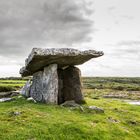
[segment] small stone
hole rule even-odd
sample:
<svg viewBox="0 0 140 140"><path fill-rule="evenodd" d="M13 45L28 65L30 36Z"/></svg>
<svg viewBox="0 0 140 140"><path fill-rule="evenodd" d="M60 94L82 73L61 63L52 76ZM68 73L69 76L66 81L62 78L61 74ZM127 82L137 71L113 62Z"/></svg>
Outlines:
<svg viewBox="0 0 140 140"><path fill-rule="evenodd" d="M19 97L18 95L18 99L20 99L24 97L20 95Z"/></svg>
<svg viewBox="0 0 140 140"><path fill-rule="evenodd" d="M20 91L12 91L11 93L11 97L18 96L20 93Z"/></svg>
<svg viewBox="0 0 140 140"><path fill-rule="evenodd" d="M17 115L16 116L21 114L22 113L17 111L13 113L15 114L13 115Z"/></svg>
<svg viewBox="0 0 140 140"><path fill-rule="evenodd" d="M12 98L2 98L1 97L0 102L4 102L11 101L14 99Z"/></svg>
<svg viewBox="0 0 140 140"><path fill-rule="evenodd" d="M20 92L23 96L28 97L26 98L30 97L30 92L31 84L31 80L27 81L25 85L23 87Z"/></svg>
<svg viewBox="0 0 140 140"><path fill-rule="evenodd" d="M119 120L112 118L113 117L108 117L108 120L113 123L119 123Z"/></svg>
<svg viewBox="0 0 140 140"><path fill-rule="evenodd" d="M36 99L35 101L32 97L27 98L27 101L30 101L36 103Z"/></svg>
<svg viewBox="0 0 140 140"><path fill-rule="evenodd" d="M6 98L10 97L11 93L12 92L0 92L0 98Z"/></svg>
<svg viewBox="0 0 140 140"><path fill-rule="evenodd" d="M10 114L8 115L13 116L18 116L23 112L16 111L12 111L8 113Z"/></svg>
<svg viewBox="0 0 140 140"><path fill-rule="evenodd" d="M94 106L89 106L88 109L92 111L94 111L98 113L104 113L104 109Z"/></svg>
<svg viewBox="0 0 140 140"><path fill-rule="evenodd" d="M61 103L61 106L66 107L80 107L80 105L78 104L73 100L69 101L65 101L62 105Z"/></svg>

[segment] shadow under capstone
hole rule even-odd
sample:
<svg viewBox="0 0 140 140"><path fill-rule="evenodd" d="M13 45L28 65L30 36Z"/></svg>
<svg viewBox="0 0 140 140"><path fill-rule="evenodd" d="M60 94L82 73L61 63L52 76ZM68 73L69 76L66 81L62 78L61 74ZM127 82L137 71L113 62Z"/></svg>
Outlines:
<svg viewBox="0 0 140 140"><path fill-rule="evenodd" d="M79 65L93 58L99 57L103 55L103 52L98 52L93 50L83 51L79 51L75 49L68 48L54 49L56 48L48 49L34 48L29 56L26 60L25 67L23 67L20 71L20 73L23 77L33 75L33 77L32 82L28 81L21 91L22 94L27 97L31 97L37 101L40 102L56 104L61 104L65 102L66 101L74 100L75 102L80 104L84 102L84 98L82 93L81 74L79 68L75 67L75 65Z"/></svg>

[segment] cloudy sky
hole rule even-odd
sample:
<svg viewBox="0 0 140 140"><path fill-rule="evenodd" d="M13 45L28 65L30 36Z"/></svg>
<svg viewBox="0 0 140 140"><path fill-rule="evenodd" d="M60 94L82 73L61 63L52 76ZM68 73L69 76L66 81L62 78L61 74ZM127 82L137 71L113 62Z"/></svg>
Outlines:
<svg viewBox="0 0 140 140"><path fill-rule="evenodd" d="M49 0L0 0L0 77L19 76L19 69L24 65L24 61L34 46L35 47L40 47L44 48L51 47L70 47L84 50L87 49L93 49L101 51L104 51L105 55L104 56L90 61L80 66L83 75L86 76L140 76L140 15L139 17L140 10L139 6L140 2L139 0Z"/></svg>

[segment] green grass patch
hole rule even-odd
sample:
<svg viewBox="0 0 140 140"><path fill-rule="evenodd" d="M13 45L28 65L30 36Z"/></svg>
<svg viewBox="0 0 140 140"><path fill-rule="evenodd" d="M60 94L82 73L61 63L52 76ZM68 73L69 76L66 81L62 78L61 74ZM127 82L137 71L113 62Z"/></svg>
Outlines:
<svg viewBox="0 0 140 140"><path fill-rule="evenodd" d="M26 80L0 80L0 92L6 92L10 91L19 90L26 82Z"/></svg>
<svg viewBox="0 0 140 140"><path fill-rule="evenodd" d="M140 91L140 78L133 78L117 77L83 77L82 79L84 87L84 88L93 89L106 89L119 90L134 91Z"/></svg>
<svg viewBox="0 0 140 140"><path fill-rule="evenodd" d="M106 99L94 100L86 97L87 105L95 105L104 108L105 112L104 114L100 114L85 112L78 110L74 110L69 108L65 108L55 105L36 104L28 102L24 99L17 99L11 102L3 103L0 104L0 139L5 140L26 140L30 139L41 140L96 140L124 140L122 139L129 140L139 140L140 134L140 110L139 106L129 105L123 102L112 100ZM20 115L13 115L13 112L20 112Z"/></svg>

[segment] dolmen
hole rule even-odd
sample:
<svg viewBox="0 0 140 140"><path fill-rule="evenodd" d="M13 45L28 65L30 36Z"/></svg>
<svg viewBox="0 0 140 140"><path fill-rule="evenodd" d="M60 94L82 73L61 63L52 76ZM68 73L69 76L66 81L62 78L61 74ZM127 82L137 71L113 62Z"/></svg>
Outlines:
<svg viewBox="0 0 140 140"><path fill-rule="evenodd" d="M21 68L20 70L20 74L24 77L29 76L33 76L31 81L28 81L22 90L22 94L26 95L27 97L31 97L38 102L48 103L55 104L61 104L67 101L73 100L77 103L83 103L84 99L82 92L81 75L81 73L79 69L74 65L79 65L84 63L90 59L99 57L103 55L103 52L92 50L90 50L82 51L70 48L45 48L47 49L39 48L33 48L32 52L30 54L26 60L25 63L25 67Z"/></svg>

